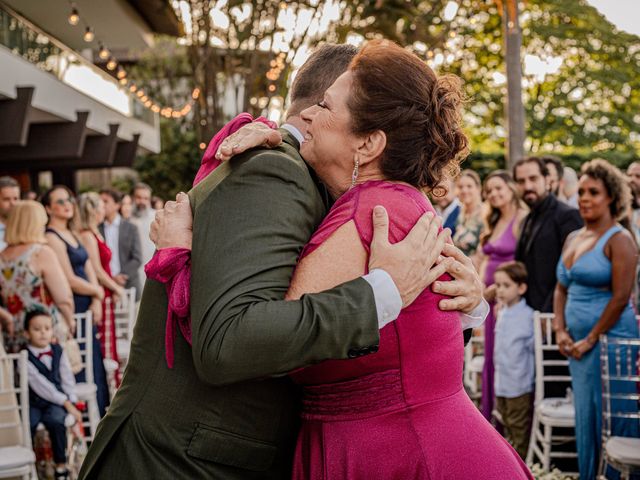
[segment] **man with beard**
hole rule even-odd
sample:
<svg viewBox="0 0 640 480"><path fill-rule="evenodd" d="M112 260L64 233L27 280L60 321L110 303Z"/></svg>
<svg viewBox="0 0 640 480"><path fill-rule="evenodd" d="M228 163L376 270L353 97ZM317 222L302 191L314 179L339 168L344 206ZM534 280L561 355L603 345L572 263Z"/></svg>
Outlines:
<svg viewBox="0 0 640 480"><path fill-rule="evenodd" d="M548 173L547 177L549 189L556 197L561 199L561 195L560 188L562 183L564 171L564 167L561 160L557 157L549 155L541 157L547 168Z"/></svg>
<svg viewBox="0 0 640 480"><path fill-rule="evenodd" d="M145 183L139 182L134 187L132 193L134 207L130 222L137 226L140 234L140 238L142 257L142 262L139 269L139 277L143 285L146 278L144 270L144 266L150 261L155 251L155 246L149 238L150 227L155 218L155 211L151 205L152 191L150 186Z"/></svg>
<svg viewBox="0 0 640 480"><path fill-rule="evenodd" d="M541 312L553 312L553 294L556 283L556 268L565 241L569 233L581 227L583 222L578 211L561 202L549 192L548 177L549 173L544 160L538 157L527 157L518 161L513 168L513 175L523 199L531 211L524 221L522 231L516 250L516 260L525 263L528 274L528 288L525 296L528 305Z"/></svg>

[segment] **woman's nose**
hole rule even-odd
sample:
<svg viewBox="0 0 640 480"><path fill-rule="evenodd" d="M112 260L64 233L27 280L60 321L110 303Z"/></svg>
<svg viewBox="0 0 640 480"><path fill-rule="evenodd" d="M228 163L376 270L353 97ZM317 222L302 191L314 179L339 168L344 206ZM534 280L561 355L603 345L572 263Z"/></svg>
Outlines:
<svg viewBox="0 0 640 480"><path fill-rule="evenodd" d="M313 105L303 110L300 115L304 122L311 123L316 112L319 107L317 105Z"/></svg>

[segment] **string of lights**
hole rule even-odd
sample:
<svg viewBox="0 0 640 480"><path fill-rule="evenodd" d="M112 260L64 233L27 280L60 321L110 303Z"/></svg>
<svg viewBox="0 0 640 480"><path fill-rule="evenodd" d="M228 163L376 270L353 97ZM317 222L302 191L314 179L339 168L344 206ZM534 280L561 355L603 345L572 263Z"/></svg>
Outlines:
<svg viewBox="0 0 640 480"><path fill-rule="evenodd" d="M192 90L189 100L179 108L174 107L162 104L153 100L142 87L138 86L133 80L129 78L126 69L119 63L115 57L107 47L104 42L97 38L93 28L87 23L85 18L81 16L76 4L69 0L67 0L70 6L70 12L67 19L69 24L73 26L82 25L84 28L83 39L86 43L90 44L97 40L98 48L98 57L102 60L106 61L106 69L110 71L114 71L119 83L123 88L127 88L131 94L135 94L140 103L153 112L168 118L178 119L185 116L191 111L193 103L198 100L200 93L200 89L196 87Z"/></svg>

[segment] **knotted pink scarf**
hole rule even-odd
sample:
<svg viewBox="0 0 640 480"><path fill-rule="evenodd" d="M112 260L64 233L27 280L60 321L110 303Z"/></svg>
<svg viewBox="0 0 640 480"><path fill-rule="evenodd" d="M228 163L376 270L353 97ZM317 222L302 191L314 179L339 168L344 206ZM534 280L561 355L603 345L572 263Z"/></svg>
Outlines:
<svg viewBox="0 0 640 480"><path fill-rule="evenodd" d="M172 369L174 360L174 346L176 323L185 339L191 346L190 295L191 261L191 250L184 248L172 247L157 250L152 258L145 267L147 277L165 284L168 298L168 310L165 331L165 356L168 367ZM201 164L193 183L194 187L220 165L221 161L215 158L215 154L225 138L237 131L243 126L254 121L251 115L247 113L241 113L221 129L210 142L203 156ZM263 123L272 128L277 128L276 124L260 116L255 121Z"/></svg>

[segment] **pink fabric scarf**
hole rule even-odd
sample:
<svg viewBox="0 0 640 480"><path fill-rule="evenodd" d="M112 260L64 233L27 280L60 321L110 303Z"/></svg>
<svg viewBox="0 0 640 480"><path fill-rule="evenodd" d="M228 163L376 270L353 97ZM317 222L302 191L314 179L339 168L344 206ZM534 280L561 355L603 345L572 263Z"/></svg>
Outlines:
<svg viewBox="0 0 640 480"><path fill-rule="evenodd" d="M174 344L177 324L186 341L191 345L190 292L191 264L191 250L184 248L172 247L156 251L151 259L145 267L147 277L165 284L168 300L168 310L165 329L165 356L168 367L172 369L174 361ZM251 115L247 113L241 113L221 129L210 142L203 156L201 164L193 183L194 187L220 165L221 161L214 157L223 140L243 126L254 121ZM272 128L277 128L276 124L260 116L255 121L263 123Z"/></svg>

